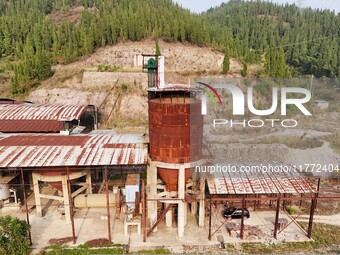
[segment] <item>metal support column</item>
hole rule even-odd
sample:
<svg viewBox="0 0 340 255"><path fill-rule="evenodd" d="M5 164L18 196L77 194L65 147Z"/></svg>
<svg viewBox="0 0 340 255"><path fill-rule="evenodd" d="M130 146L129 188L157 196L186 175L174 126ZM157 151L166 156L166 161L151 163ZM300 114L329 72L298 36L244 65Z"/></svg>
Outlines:
<svg viewBox="0 0 340 255"><path fill-rule="evenodd" d="M317 198L317 194L315 194L315 195L311 202L310 216L309 218L308 229L307 234L308 238L311 238L312 233L312 229L314 216L316 205Z"/></svg>
<svg viewBox="0 0 340 255"><path fill-rule="evenodd" d="M108 238L110 243L112 243L111 229L110 218L110 214L109 199L109 195L108 178L108 170L106 165L104 171L104 173L106 192L106 202L107 212L107 216Z"/></svg>
<svg viewBox="0 0 340 255"><path fill-rule="evenodd" d="M243 196L242 205L242 209L241 222L240 237L240 239L243 239L244 235L244 211L246 204L245 199L245 195Z"/></svg>
<svg viewBox="0 0 340 255"><path fill-rule="evenodd" d="M274 227L274 238L277 239L278 225L279 214L280 208L280 200L281 196L279 193L279 196L277 200L276 213Z"/></svg>
<svg viewBox="0 0 340 255"><path fill-rule="evenodd" d="M26 214L26 221L28 225L30 225L29 216L27 201L27 196L25 188L24 179L23 169L21 168L20 167L21 173L22 187L22 191L23 193L25 206ZM31 246L32 244L31 232L29 228L28 233L30 244Z"/></svg>
<svg viewBox="0 0 340 255"><path fill-rule="evenodd" d="M282 207L285 212L287 205L287 201L285 200L283 200L283 204ZM286 198L287 196L286 192L285 194L284 192L283 197Z"/></svg>
<svg viewBox="0 0 340 255"><path fill-rule="evenodd" d="M319 197L320 186L321 182L321 178L318 178L317 190L316 197L316 198ZM315 210L317 206L317 202L318 202L316 199L315 204Z"/></svg>
<svg viewBox="0 0 340 255"><path fill-rule="evenodd" d="M212 200L210 195L209 208L209 234L208 238L210 242L211 241L212 229Z"/></svg>

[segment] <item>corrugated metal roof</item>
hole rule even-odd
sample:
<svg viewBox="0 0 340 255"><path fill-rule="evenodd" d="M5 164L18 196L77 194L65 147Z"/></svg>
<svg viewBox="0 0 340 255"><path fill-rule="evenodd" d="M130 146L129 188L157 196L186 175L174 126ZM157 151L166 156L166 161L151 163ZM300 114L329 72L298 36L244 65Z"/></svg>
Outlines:
<svg viewBox="0 0 340 255"><path fill-rule="evenodd" d="M82 113L87 106L88 105L62 105L58 104L46 105L22 104L18 105L0 105L0 120L62 120L66 119L68 120L79 119Z"/></svg>
<svg viewBox="0 0 340 255"><path fill-rule="evenodd" d="M39 132L43 133L50 132L58 132L64 129L64 122L59 121L43 120L45 121L39 120L0 120L0 132L11 133L15 133L26 132L24 133L33 132Z"/></svg>
<svg viewBox="0 0 340 255"><path fill-rule="evenodd" d="M255 172L240 171L241 165L236 166L236 171L215 172L207 180L210 194L217 194L221 195L228 194L274 194L283 193L291 194L314 193L316 190L310 179L300 174L295 168L288 166L289 171L253 171Z"/></svg>
<svg viewBox="0 0 340 255"><path fill-rule="evenodd" d="M32 104L32 102L31 101L21 100L14 99L10 98L0 98L0 104Z"/></svg>
<svg viewBox="0 0 340 255"><path fill-rule="evenodd" d="M119 134L111 136L105 135L77 135L71 136L49 135L39 135L15 135L5 136L0 138L0 168L35 167L53 167L76 166L94 166L117 165L139 165L147 163L147 146L144 142L143 134Z"/></svg>
<svg viewBox="0 0 340 255"><path fill-rule="evenodd" d="M81 115L83 114L88 105L62 105L58 104L48 105L20 104L4 104L0 106L0 132L10 132L14 133L19 132L57 132L64 129L64 121L80 120Z"/></svg>

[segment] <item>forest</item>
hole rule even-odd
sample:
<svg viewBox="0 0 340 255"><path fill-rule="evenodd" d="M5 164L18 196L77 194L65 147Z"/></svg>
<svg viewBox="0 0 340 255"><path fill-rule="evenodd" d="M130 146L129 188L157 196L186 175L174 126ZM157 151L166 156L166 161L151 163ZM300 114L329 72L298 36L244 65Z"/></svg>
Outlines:
<svg viewBox="0 0 340 255"><path fill-rule="evenodd" d="M340 14L327 10L315 10L308 8L301 9L295 5L281 5L260 1L249 1L233 0L199 14L194 14L169 0L7 0L0 0L0 71L9 70L13 72L10 86L12 95L22 94L54 74L51 67L55 64L67 64L92 53L99 47L115 44L119 41L139 41L145 38L161 38L168 42L191 43L202 47L211 46L223 52L228 48L228 54L239 59L245 64L263 63L268 77L300 77L310 75L317 77L340 77ZM54 16L66 13L77 7L82 7L80 18L75 20L65 18L57 20Z"/></svg>

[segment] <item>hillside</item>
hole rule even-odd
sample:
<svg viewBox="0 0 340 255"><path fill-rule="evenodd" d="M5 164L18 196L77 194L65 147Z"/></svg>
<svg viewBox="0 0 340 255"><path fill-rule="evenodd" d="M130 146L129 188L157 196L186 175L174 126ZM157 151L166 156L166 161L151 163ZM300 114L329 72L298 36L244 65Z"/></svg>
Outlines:
<svg viewBox="0 0 340 255"><path fill-rule="evenodd" d="M307 75L313 74L317 77L339 77L340 42L339 35L340 17L333 12L327 11L316 11L309 9L300 9L293 5L282 6L262 1L250 1L232 0L227 3L200 15L191 13L169 0L64 0L49 0L45 1L35 0L0 0L0 82L7 85L11 79L10 87L6 87L5 92L18 96L26 93L54 74L51 66L58 64L66 65L91 54L97 49L117 44L118 42L141 41L147 38L162 38L167 42L190 43L201 47L210 46L222 52L228 47L232 56L248 64L261 64L265 66L266 74L259 74L272 77L283 77Z"/></svg>
<svg viewBox="0 0 340 255"><path fill-rule="evenodd" d="M54 67L54 75L45 81L26 98L36 103L69 103L92 104L99 106L100 118L103 127L129 130L145 130L147 121L147 74L142 72L141 67L134 65L134 60L137 55L144 53L149 54L154 52L155 44L153 40L148 39L141 42L124 42L98 49L96 52L87 57L67 65L58 65ZM206 47L204 48L187 44L159 41L161 52L165 57L166 81L170 83L190 83L190 79L198 76L203 77L227 77L220 74L224 55L212 48ZM232 58L229 77L239 77L243 66L240 62ZM114 67L114 71L97 71L101 66Z"/></svg>
<svg viewBox="0 0 340 255"><path fill-rule="evenodd" d="M246 2L239 0L232 0L216 8L212 8L202 15L205 21L213 26L222 28L224 37L226 37L232 52L246 61L252 63L260 61L262 57L265 57L267 74L271 77L280 77L280 73L275 73L277 66L281 64L279 59L275 58L274 54L280 52L284 53L286 63L291 67L291 74L296 77L301 75L312 74L317 77L340 77L340 15L327 10L314 10L310 8L301 9L295 5L280 5L263 1L252 1Z"/></svg>

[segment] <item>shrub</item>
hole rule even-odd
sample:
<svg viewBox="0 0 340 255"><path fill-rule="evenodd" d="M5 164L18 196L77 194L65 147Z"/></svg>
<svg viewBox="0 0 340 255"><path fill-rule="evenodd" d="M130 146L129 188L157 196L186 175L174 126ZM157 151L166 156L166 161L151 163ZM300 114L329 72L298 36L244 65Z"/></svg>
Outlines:
<svg viewBox="0 0 340 255"><path fill-rule="evenodd" d="M30 247L29 232L30 226L23 220L14 217L8 216L2 216L0 219L0 254L13 255L25 255L29 254L31 249Z"/></svg>

